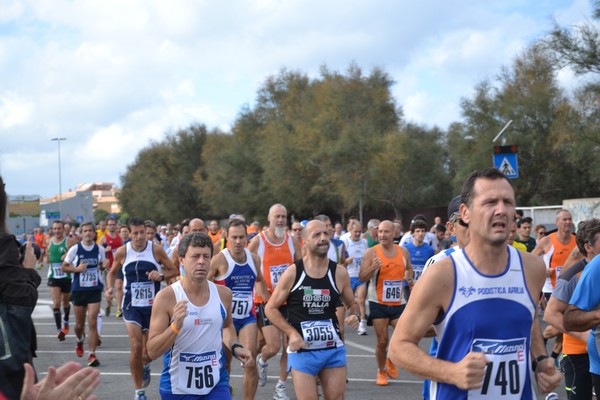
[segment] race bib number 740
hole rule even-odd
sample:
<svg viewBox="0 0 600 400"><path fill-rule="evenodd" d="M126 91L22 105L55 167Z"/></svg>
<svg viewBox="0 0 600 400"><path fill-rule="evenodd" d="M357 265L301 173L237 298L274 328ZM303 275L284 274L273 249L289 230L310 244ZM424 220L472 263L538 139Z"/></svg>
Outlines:
<svg viewBox="0 0 600 400"><path fill-rule="evenodd" d="M475 339L472 344L471 350L475 352L483 352L489 361L487 365L482 387L478 389L469 390L468 399L494 399L498 398L507 399L520 399L525 383L527 368L527 359L528 355L526 343L526 338L518 338L516 339L503 340L489 339Z"/></svg>

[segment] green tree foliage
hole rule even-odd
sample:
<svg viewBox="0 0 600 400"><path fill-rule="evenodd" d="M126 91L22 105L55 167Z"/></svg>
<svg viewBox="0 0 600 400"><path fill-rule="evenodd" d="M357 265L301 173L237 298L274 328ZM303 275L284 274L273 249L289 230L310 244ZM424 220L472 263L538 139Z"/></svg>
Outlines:
<svg viewBox="0 0 600 400"><path fill-rule="evenodd" d="M345 72L341 73L322 67L318 78L312 79L300 72L284 70L268 78L259 90L255 107L243 109L235 122L231 134L209 135L202 156L206 167L196 174L196 183L212 215L225 216L232 212L243 213L250 218L264 218L269 207L276 202L284 203L291 214L308 216L323 212L335 214L359 214L363 208L396 210L417 202L417 194L391 199L387 192L392 193L390 175L377 173L376 160L387 145L386 137L400 134L401 111L391 94L392 80L383 70L375 69L366 75L356 64L351 64ZM427 143L426 157L440 158L441 162L419 174L420 200L428 205L439 205L440 196L429 188L442 188L445 181L443 155L440 140L442 132L437 129L415 128L409 125L404 134L414 139L404 148L394 144L387 150L403 152L414 151L410 147ZM378 197L371 195L377 191Z"/></svg>
<svg viewBox="0 0 600 400"><path fill-rule="evenodd" d="M475 96L471 99L464 99L462 103L464 123L451 126L448 135L449 149L455 147L461 150L450 163L454 177L454 190L459 190L459 184L471 170L492 164L492 140L508 120L514 121L501 140L519 147L519 178L513 181L517 194L518 205L556 204L569 197L579 197L579 188L573 181L581 182L581 173L570 157L572 146L568 138L572 133L577 116L562 89L558 86L551 57L543 46L533 45L516 58L512 66L503 68L495 83L484 82L477 86Z"/></svg>
<svg viewBox="0 0 600 400"><path fill-rule="evenodd" d="M575 73L580 75L588 73L600 73L600 31L595 22L600 20L600 0L595 0L592 4L592 16L594 20L568 28L562 27L555 21L548 37L542 41L554 56L554 61L558 67L570 66Z"/></svg>
<svg viewBox="0 0 600 400"><path fill-rule="evenodd" d="M125 174L121 177L122 185L122 190L119 197L123 208L131 215L139 215L157 222L176 221L186 218L206 214L206 208L194 179L203 165L201 155L208 133L205 125L193 125L186 129L180 130L173 135L169 135L162 143L154 143L140 152L133 164L129 165Z"/></svg>

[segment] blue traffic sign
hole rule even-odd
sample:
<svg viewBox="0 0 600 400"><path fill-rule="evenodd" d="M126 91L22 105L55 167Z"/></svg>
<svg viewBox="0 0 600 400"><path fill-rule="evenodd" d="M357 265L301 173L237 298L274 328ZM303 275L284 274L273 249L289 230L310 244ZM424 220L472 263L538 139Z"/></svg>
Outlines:
<svg viewBox="0 0 600 400"><path fill-rule="evenodd" d="M502 153L498 154L494 154L494 167L501 171L507 178L513 179L519 177L518 166L518 162L517 153Z"/></svg>

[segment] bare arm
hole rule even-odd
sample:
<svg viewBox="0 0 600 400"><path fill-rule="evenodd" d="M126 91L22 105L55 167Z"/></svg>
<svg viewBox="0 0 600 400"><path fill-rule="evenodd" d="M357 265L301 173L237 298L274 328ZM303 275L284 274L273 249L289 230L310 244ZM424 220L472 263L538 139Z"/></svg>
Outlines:
<svg viewBox="0 0 600 400"><path fill-rule="evenodd" d="M563 321L563 316L568 307L568 303L566 303L552 296L548 302L546 308L544 312L544 321L551 325L560 331L583 341L587 340L587 331L584 333L573 331L567 331L564 326Z"/></svg>
<svg viewBox="0 0 600 400"><path fill-rule="evenodd" d="M187 301L184 300L177 302L172 288L168 287L158 292L153 305L147 346L148 355L153 360L164 354L171 348L177 337L178 333L182 328L187 311ZM174 329L170 326L172 322L176 329Z"/></svg>
<svg viewBox="0 0 600 400"><path fill-rule="evenodd" d="M381 268L381 261L376 255L375 251L372 247L366 251L364 255L361 263L359 275L359 279L361 282L365 282L369 280L373 275L375 271ZM379 263L376 261L379 260Z"/></svg>
<svg viewBox="0 0 600 400"><path fill-rule="evenodd" d="M405 274L404 278L410 285L413 281L414 275L414 272L410 258L410 255L407 248L403 247L400 247L401 252L402 251L405 262Z"/></svg>
<svg viewBox="0 0 600 400"><path fill-rule="evenodd" d="M166 253L163 247L157 244L153 244L153 251L156 259L162 266L166 270L163 274L164 276L164 280L168 280L175 277L179 274L179 267L178 269L179 264L174 264L169 258ZM177 268L174 266L177 265Z"/></svg>
<svg viewBox="0 0 600 400"><path fill-rule="evenodd" d="M302 252L301 247L298 240L294 237L292 237L292 241L294 250L294 261L296 261L302 258L303 256Z"/></svg>
<svg viewBox="0 0 600 400"><path fill-rule="evenodd" d="M282 315L279 309L287 299L291 290L296 274L296 268L295 264L291 264L282 275L269 301L266 305L265 310L267 316L271 323L288 336L291 342L293 336L302 340L299 334L287 321Z"/></svg>
<svg viewBox="0 0 600 400"><path fill-rule="evenodd" d="M598 309L587 311L582 310L573 305L569 305L565 311L563 323L565 328L571 331L584 332L600 324L600 309Z"/></svg>
<svg viewBox="0 0 600 400"><path fill-rule="evenodd" d="M546 249L550 240L549 236L545 236L547 237L542 238L538 244L531 253L532 254L537 256L541 256L546 253Z"/></svg>
<svg viewBox="0 0 600 400"><path fill-rule="evenodd" d="M341 294L341 299L346 309L346 316L345 323L356 329L360 321L360 310L358 304L355 300L354 294L351 288L349 275L345 268L339 267L341 268L336 268L336 283Z"/></svg>
<svg viewBox="0 0 600 400"><path fill-rule="evenodd" d="M255 289L257 293L263 300L265 302L269 301L270 295L262 272L261 261L260 257L254 253L251 253L253 259L257 274L255 285Z"/></svg>
<svg viewBox="0 0 600 400"><path fill-rule="evenodd" d="M563 269L560 273L564 273L566 269L577 263L583 259L583 256L579 250L578 247L574 247L564 264Z"/></svg>
<svg viewBox="0 0 600 400"><path fill-rule="evenodd" d="M106 291L109 296L112 296L112 289L115 285L116 278L117 274L117 271L121 269L123 265L125 259L126 253L126 246L121 246L116 252L113 259L113 264L111 268L107 274L107 287Z"/></svg>
<svg viewBox="0 0 600 400"><path fill-rule="evenodd" d="M210 269L206 278L210 281L214 281L215 276L222 276L227 270L228 265L225 256L220 253L211 259Z"/></svg>
<svg viewBox="0 0 600 400"><path fill-rule="evenodd" d="M253 237L248 246L248 250L252 253L257 253L260 239L259 234Z"/></svg>

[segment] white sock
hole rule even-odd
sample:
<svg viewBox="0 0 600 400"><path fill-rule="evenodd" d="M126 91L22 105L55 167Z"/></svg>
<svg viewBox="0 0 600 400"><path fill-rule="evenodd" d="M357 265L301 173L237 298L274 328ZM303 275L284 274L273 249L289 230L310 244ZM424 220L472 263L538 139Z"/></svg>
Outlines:
<svg viewBox="0 0 600 400"><path fill-rule="evenodd" d="M99 312L97 319L97 330L98 336L101 336L102 326L102 316Z"/></svg>
<svg viewBox="0 0 600 400"><path fill-rule="evenodd" d="M281 387L285 387L286 383L280 379L279 378L278 383L277 385Z"/></svg>

